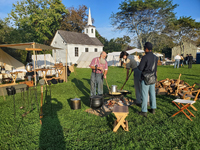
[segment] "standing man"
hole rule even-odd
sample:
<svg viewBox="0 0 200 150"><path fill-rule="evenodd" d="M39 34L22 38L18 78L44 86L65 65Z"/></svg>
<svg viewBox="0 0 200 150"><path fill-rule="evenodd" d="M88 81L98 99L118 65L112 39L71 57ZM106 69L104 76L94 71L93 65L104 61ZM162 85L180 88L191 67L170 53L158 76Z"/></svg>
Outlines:
<svg viewBox="0 0 200 150"><path fill-rule="evenodd" d="M129 54L127 52L123 51L122 51L120 55L120 58L123 58L124 61L122 62L126 63L127 74L126 75L126 82L128 79L130 67L132 70L133 72L134 70L134 84L136 96L136 99L135 104L139 106L139 104L140 106L142 101L141 100L141 72L137 67L137 63L135 59L131 58L128 57Z"/></svg>
<svg viewBox="0 0 200 150"><path fill-rule="evenodd" d="M91 77L90 85L91 83L90 94L91 96L96 95L96 85L98 85L98 92L97 90L98 95L103 95L103 78L107 79L106 78L106 77L108 69L108 65L106 60L105 59L107 55L105 51L101 52L100 57L97 57L93 59L90 65L89 65L92 70Z"/></svg>
<svg viewBox="0 0 200 150"><path fill-rule="evenodd" d="M192 68L193 58L194 57L190 54L189 53L188 62L188 68Z"/></svg>
<svg viewBox="0 0 200 150"><path fill-rule="evenodd" d="M180 63L180 67L184 67L183 60L184 62L184 58L182 53L181 55L180 58L181 56Z"/></svg>
<svg viewBox="0 0 200 150"><path fill-rule="evenodd" d="M174 58L175 59L174 68L176 68L176 65L178 69L179 67L181 57L180 57L178 53Z"/></svg>
<svg viewBox="0 0 200 150"><path fill-rule="evenodd" d="M147 111L148 95L149 93L150 99L150 105L151 109L148 111L150 112L154 114L155 114L156 104L155 86L155 82L154 84L147 85L144 80L145 79L144 74L147 73L153 73L156 79L157 77L157 65L158 59L152 52L152 44L150 42L146 42L144 46L144 50L146 54L146 55L143 56L141 61L138 67L138 69L142 72L141 77L141 95L142 103L141 112L138 114L147 117ZM151 69L154 68L154 70Z"/></svg>
<svg viewBox="0 0 200 150"><path fill-rule="evenodd" d="M185 59L186 66L187 64L188 66L188 61L189 57L187 53Z"/></svg>

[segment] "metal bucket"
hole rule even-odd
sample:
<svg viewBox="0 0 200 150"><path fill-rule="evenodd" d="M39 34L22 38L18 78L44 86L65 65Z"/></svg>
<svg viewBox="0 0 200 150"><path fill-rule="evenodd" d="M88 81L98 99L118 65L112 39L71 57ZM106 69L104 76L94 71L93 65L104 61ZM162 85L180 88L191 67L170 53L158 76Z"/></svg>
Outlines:
<svg viewBox="0 0 200 150"><path fill-rule="evenodd" d="M73 98L75 99L71 99L71 109L77 110L75 109L81 109L81 99L79 98Z"/></svg>
<svg viewBox="0 0 200 150"><path fill-rule="evenodd" d="M117 85L112 85L111 88L111 92L113 93L117 92Z"/></svg>

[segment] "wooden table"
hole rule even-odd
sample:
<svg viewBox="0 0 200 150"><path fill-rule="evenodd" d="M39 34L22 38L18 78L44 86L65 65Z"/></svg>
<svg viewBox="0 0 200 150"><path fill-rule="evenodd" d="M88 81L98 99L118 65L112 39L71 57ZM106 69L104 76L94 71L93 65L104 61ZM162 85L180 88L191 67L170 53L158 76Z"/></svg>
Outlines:
<svg viewBox="0 0 200 150"><path fill-rule="evenodd" d="M114 123L114 127L113 131L116 132L121 125L122 127L125 131L129 131L128 128L128 121L124 119L128 116L129 111L128 110L128 106L115 106L113 110L113 112L117 119L116 119Z"/></svg>
<svg viewBox="0 0 200 150"><path fill-rule="evenodd" d="M47 80L46 76L48 71L53 69L35 69L35 71L41 71L43 75L43 78L45 81L47 85Z"/></svg>
<svg viewBox="0 0 200 150"><path fill-rule="evenodd" d="M18 73L24 73L21 71L15 71L17 72L12 72L10 73L14 83L16 83L16 81Z"/></svg>

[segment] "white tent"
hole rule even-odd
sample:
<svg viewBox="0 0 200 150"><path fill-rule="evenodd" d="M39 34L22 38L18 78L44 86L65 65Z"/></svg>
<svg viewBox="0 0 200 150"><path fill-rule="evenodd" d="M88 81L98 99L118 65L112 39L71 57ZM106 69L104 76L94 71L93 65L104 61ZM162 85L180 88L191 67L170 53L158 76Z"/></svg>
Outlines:
<svg viewBox="0 0 200 150"><path fill-rule="evenodd" d="M144 50L139 49L135 48L136 49L133 49L126 51L128 54L132 54L137 52L138 53L144 53Z"/></svg>
<svg viewBox="0 0 200 150"><path fill-rule="evenodd" d="M154 55L156 55L158 57L162 57L164 55L159 53L154 53Z"/></svg>
<svg viewBox="0 0 200 150"><path fill-rule="evenodd" d="M16 71L25 71L25 67L23 63L20 62L5 52L1 49L0 50L0 65L3 65L5 62L6 66L5 64L5 70L12 72L12 69ZM17 80L21 80L24 79L24 73L19 73L17 79ZM2 78L2 76L0 76L1 80ZM9 73L8 76L10 76Z"/></svg>
<svg viewBox="0 0 200 150"><path fill-rule="evenodd" d="M101 52L83 52L77 61L77 68L89 68L89 66L93 58L98 57L99 57Z"/></svg>
<svg viewBox="0 0 200 150"><path fill-rule="evenodd" d="M55 63L55 61L51 55L52 54L41 54L36 56L37 60L36 61L37 67L35 68L44 68L46 65L46 67L53 66ZM34 57L34 56L33 54L32 57L32 61Z"/></svg>
<svg viewBox="0 0 200 150"><path fill-rule="evenodd" d="M55 62L55 61L51 55L52 54L39 54L41 55L36 55L37 60L36 61L36 68L46 68L54 66ZM47 73L47 75L53 75L55 74L55 70L49 70ZM43 76L41 71L38 71L39 76ZM33 54L32 57L32 61L34 57L34 56Z"/></svg>

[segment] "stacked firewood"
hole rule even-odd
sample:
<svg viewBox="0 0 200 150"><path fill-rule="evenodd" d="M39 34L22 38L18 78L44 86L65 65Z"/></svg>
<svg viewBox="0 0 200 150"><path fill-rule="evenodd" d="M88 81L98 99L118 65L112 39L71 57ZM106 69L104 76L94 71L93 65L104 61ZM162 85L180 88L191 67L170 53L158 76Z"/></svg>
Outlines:
<svg viewBox="0 0 200 150"><path fill-rule="evenodd" d="M177 80L173 79L170 79L166 78L166 79L158 81L155 86L156 90L156 94L159 95L165 95L165 94L177 96L180 92L181 93L189 92L194 88L195 84L192 86L191 86L187 83L182 80L178 79Z"/></svg>
<svg viewBox="0 0 200 150"><path fill-rule="evenodd" d="M117 98L111 99L106 102L105 106L109 108L113 108L115 105L122 106L128 106L132 104L133 104L134 101L128 98L124 97L122 98Z"/></svg>

